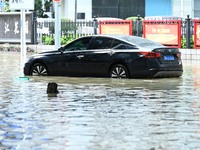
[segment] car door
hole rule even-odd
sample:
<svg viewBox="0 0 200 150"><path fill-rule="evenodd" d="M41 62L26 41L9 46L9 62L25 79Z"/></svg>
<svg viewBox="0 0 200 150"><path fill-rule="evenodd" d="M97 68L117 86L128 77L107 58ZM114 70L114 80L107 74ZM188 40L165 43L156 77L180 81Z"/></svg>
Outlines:
<svg viewBox="0 0 200 150"><path fill-rule="evenodd" d="M82 59L82 65L84 65L84 69L87 74L87 75L94 76L107 76L109 67L112 62L113 56L114 54L112 49L111 48L113 41L113 39L112 38L97 36L92 41L92 42L84 54L84 57L80 59Z"/></svg>
<svg viewBox="0 0 200 150"><path fill-rule="evenodd" d="M84 37L79 39L78 39L73 42L69 44L64 47L63 54L65 66L66 69L67 67L67 70L65 70L65 74L70 75L77 76L81 76L85 74L85 66L83 62L85 60L83 59L85 55L84 55L86 52L86 50L90 44L92 37Z"/></svg>

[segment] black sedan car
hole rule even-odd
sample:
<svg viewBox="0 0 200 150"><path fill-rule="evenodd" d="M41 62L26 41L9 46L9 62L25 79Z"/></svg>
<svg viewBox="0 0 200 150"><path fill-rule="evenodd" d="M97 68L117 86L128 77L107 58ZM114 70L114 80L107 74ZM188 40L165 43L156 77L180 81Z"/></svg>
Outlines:
<svg viewBox="0 0 200 150"><path fill-rule="evenodd" d="M122 35L90 35L92 36L81 37L62 47L55 51L45 52L33 55L27 62L24 67L24 75L43 76L62 76L95 77L101 77L124 78L140 78L173 77L179 77L183 74L183 70L180 51L176 48L170 48L154 42L144 38L134 36Z"/></svg>

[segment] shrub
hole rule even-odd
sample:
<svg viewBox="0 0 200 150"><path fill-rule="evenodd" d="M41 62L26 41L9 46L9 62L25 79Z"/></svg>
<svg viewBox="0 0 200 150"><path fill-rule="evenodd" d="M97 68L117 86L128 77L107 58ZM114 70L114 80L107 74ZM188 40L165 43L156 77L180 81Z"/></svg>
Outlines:
<svg viewBox="0 0 200 150"><path fill-rule="evenodd" d="M74 38L72 37L62 36L61 39L61 45L65 45L74 40Z"/></svg>
<svg viewBox="0 0 200 150"><path fill-rule="evenodd" d="M42 40L43 44L48 45L53 45L55 42L54 37L52 36L43 35L42 38ZM75 38L71 36L62 36L61 39L61 45L65 45L74 40Z"/></svg>
<svg viewBox="0 0 200 150"><path fill-rule="evenodd" d="M53 45L54 43L54 37L48 36L44 36L43 35L42 40L45 45Z"/></svg>
<svg viewBox="0 0 200 150"><path fill-rule="evenodd" d="M185 37L182 37L182 41L181 42L182 48L187 48L187 43L185 42L187 42ZM194 46L194 39L192 38L190 38L190 45L192 49Z"/></svg>

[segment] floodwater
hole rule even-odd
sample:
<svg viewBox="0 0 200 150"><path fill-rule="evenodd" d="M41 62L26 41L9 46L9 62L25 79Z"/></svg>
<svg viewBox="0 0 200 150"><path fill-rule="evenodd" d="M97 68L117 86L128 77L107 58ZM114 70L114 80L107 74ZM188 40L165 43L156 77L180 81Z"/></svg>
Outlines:
<svg viewBox="0 0 200 150"><path fill-rule="evenodd" d="M0 150L92 150L200 150L200 61L183 61L184 67L184 75L180 78L158 79L128 79L124 80L105 78L80 78L58 77L32 77L28 80L20 78L20 54L11 52L0 52L0 135ZM46 95L47 86L48 82L57 82L59 93L56 98Z"/></svg>

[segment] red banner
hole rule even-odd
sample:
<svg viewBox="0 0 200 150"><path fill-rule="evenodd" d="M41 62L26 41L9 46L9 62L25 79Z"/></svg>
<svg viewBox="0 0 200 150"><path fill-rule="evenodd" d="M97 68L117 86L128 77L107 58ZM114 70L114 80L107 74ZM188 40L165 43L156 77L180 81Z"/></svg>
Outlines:
<svg viewBox="0 0 200 150"><path fill-rule="evenodd" d="M99 22L100 28L100 34L121 34L132 35L132 21L129 21L125 20L127 21L121 20L123 21L119 20L121 21L118 20L114 21L116 20L112 21L114 20L110 21L101 21Z"/></svg>
<svg viewBox="0 0 200 150"><path fill-rule="evenodd" d="M194 48L200 48L200 20L194 20Z"/></svg>
<svg viewBox="0 0 200 150"><path fill-rule="evenodd" d="M179 20L175 21L174 20L160 21L154 20L156 21L149 21L145 20L144 23L144 33L143 33L145 38L149 39L162 44L164 45L171 46L175 46L180 48L181 46L181 23Z"/></svg>

